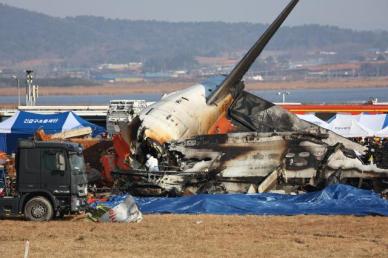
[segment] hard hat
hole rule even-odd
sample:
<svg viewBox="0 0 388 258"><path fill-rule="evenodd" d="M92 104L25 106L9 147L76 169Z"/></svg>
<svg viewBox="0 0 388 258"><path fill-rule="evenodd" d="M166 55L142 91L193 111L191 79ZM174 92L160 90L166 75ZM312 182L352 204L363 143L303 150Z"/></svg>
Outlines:
<svg viewBox="0 0 388 258"><path fill-rule="evenodd" d="M149 154L146 155L147 159L148 159L152 156Z"/></svg>

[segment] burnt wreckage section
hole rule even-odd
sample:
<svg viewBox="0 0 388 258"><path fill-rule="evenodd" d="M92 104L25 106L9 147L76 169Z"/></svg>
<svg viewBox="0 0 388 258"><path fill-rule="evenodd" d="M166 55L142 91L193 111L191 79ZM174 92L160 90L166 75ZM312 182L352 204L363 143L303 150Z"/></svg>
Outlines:
<svg viewBox="0 0 388 258"><path fill-rule="evenodd" d="M227 76L216 77L206 82L166 95L158 102L146 108L127 126L122 131L122 135L130 147L129 160L131 170L117 172L116 186L135 195L180 195L198 193L209 193L262 192L278 189L289 191L305 190L321 188L331 183L341 182L381 191L387 188L388 171L380 166L363 164L360 158L367 152L366 148L332 132L302 120L270 102L244 91L243 77L299 1L292 0ZM147 156L158 163L158 168L144 170ZM222 130L212 130L221 124L220 120L228 125Z"/></svg>
<svg viewBox="0 0 388 258"><path fill-rule="evenodd" d="M384 169L379 165L364 165L359 154L367 150L362 146L322 128L304 121L280 107L247 92L243 92L233 103L229 109L228 116L235 126L235 132L218 135L200 135L185 140L168 142L162 146L150 144L145 140L146 152L152 152L159 158L161 172L148 172L140 169L115 173L118 177L117 186L136 195L179 195L205 193L233 193L262 192L281 189L287 192L309 191L322 188L329 184L336 183L343 183L380 192L387 189L388 170Z"/></svg>

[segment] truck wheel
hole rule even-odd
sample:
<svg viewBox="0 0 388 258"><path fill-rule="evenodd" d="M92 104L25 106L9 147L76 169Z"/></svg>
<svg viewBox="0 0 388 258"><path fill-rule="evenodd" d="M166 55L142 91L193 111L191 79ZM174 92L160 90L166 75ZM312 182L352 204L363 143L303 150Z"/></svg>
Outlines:
<svg viewBox="0 0 388 258"><path fill-rule="evenodd" d="M39 196L31 199L26 203L25 207L24 212L26 219L33 221L47 221L52 219L53 215L53 208L50 202L44 197Z"/></svg>

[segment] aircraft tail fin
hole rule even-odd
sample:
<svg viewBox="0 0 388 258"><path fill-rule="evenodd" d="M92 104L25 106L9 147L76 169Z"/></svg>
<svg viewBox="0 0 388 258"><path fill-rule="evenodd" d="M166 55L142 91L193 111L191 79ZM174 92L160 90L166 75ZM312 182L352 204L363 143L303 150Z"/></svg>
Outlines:
<svg viewBox="0 0 388 258"><path fill-rule="evenodd" d="M229 74L221 84L207 100L207 104L212 104L229 93L231 88L238 84L249 69L256 59L261 53L272 37L283 23L300 0L292 0L272 24L268 28L245 55Z"/></svg>

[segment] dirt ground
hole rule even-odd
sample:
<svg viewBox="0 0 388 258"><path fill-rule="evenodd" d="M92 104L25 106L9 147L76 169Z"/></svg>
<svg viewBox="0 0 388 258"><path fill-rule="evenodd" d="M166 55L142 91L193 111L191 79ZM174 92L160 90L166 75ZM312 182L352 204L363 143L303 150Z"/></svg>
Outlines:
<svg viewBox="0 0 388 258"><path fill-rule="evenodd" d="M40 87L39 91L39 95L93 95L119 95L141 93L147 94L152 93L167 93L188 87L199 82L197 80L192 82L144 82L120 84L121 83L84 87L86 86L58 87ZM249 90L270 90L313 89L344 88L363 88L384 87L388 87L388 77L379 77L377 78L359 78L350 80L336 79L317 81L295 81L273 82L246 82L246 88ZM0 95L5 96L17 96L17 88L14 86L0 88Z"/></svg>
<svg viewBox="0 0 388 258"><path fill-rule="evenodd" d="M382 217L324 216L294 216L290 217L252 216L179 215L178 215L149 215L144 217L142 222L135 224L108 224L79 221L56 221L44 223L35 223L16 220L0 220L0 257L23 257L25 242L30 240L30 257L238 257L388 257L388 218Z"/></svg>

